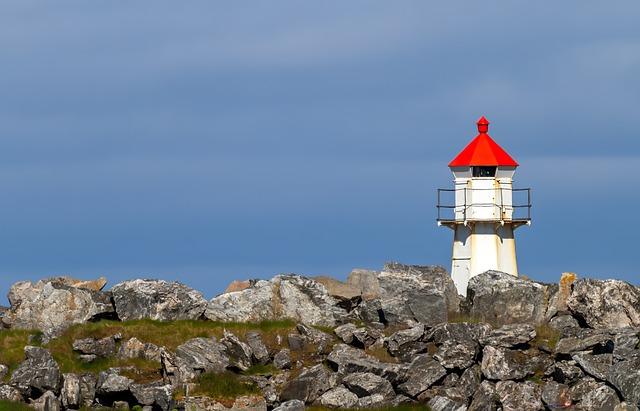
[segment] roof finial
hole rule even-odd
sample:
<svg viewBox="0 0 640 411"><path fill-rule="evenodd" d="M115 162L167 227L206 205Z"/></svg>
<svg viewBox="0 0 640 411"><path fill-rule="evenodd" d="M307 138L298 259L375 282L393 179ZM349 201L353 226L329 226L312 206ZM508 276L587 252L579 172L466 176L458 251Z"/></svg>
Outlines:
<svg viewBox="0 0 640 411"><path fill-rule="evenodd" d="M478 132L481 134L486 134L488 131L489 126L489 122L483 115L477 122Z"/></svg>

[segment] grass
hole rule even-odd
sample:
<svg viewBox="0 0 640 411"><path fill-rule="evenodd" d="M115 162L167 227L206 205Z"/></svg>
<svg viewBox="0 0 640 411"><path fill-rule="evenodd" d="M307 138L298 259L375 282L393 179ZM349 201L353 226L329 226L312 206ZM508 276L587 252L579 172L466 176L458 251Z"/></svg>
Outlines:
<svg viewBox="0 0 640 411"><path fill-rule="evenodd" d="M241 376L228 371L220 373L205 373L199 376L194 385L189 392L189 396L205 396L213 399L230 408L237 397L245 395L260 394L259 388L252 382L247 380ZM177 400L185 396L184 391L179 391L174 394Z"/></svg>
<svg viewBox="0 0 640 411"><path fill-rule="evenodd" d="M245 375L272 375L280 371L271 364L264 365L260 364L256 364L251 366L251 367L242 373Z"/></svg>
<svg viewBox="0 0 640 411"><path fill-rule="evenodd" d="M535 328L536 332L536 337L531 343L532 346L540 347L541 345L545 345L551 349L554 350L560 338L561 332L551 327L547 322L543 324L539 325Z"/></svg>
<svg viewBox="0 0 640 411"><path fill-rule="evenodd" d="M476 324L484 322L482 319L465 313L459 312L449 312L447 318L447 323L469 323Z"/></svg>
<svg viewBox="0 0 640 411"><path fill-rule="evenodd" d="M5 377L8 381L12 372L24 359L24 346L29 345L29 337L32 335L36 335L37 332L29 330L0 330L0 363L9 366L9 371Z"/></svg>
<svg viewBox="0 0 640 411"><path fill-rule="evenodd" d="M0 400L0 411L33 411L33 408L32 408L27 405L23 403L4 400Z"/></svg>

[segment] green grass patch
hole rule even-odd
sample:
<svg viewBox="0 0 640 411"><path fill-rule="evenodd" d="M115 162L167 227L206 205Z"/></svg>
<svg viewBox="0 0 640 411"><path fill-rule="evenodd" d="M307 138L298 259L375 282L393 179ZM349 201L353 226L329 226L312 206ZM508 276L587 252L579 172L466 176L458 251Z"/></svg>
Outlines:
<svg viewBox="0 0 640 411"><path fill-rule="evenodd" d="M251 367L242 373L245 375L272 375L280 371L271 364L262 365L262 364L251 365Z"/></svg>
<svg viewBox="0 0 640 411"><path fill-rule="evenodd" d="M194 387L189 393L190 396L196 396L200 395L212 398L227 406L232 405L235 399L239 396L253 394L260 394L259 388L252 382L245 379L241 376L228 371L220 373L204 373L198 378Z"/></svg>
<svg viewBox="0 0 640 411"><path fill-rule="evenodd" d="M15 329L9 330L4 330L0 330L0 363L9 366L9 371L4 379L8 380L12 372L24 359L24 347L29 344L29 336L39 334L38 332L30 330L19 330ZM34 341L31 345L36 345Z"/></svg>
<svg viewBox="0 0 640 411"><path fill-rule="evenodd" d="M4 400L0 400L0 411L33 411L33 408L32 408L27 405L23 403Z"/></svg>
<svg viewBox="0 0 640 411"><path fill-rule="evenodd" d="M560 338L561 333L557 330L552 327L547 323L539 325L535 328L536 332L536 337L531 343L532 346L540 347L541 345L545 345L549 348L553 350L556 346Z"/></svg>

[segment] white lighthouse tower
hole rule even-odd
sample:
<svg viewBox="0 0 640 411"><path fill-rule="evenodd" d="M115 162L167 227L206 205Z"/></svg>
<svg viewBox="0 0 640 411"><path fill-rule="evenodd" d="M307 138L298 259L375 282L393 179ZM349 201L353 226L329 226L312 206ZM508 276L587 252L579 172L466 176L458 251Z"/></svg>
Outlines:
<svg viewBox="0 0 640 411"><path fill-rule="evenodd" d="M518 163L488 135L489 121L483 116L477 122L479 134L448 164L454 174L454 189L438 189L438 224L451 228L454 232L451 275L459 294L466 296L468 282L470 278L488 270L497 270L518 276L514 233L515 229L523 225L530 225L530 189L513 189L513 176Z"/></svg>

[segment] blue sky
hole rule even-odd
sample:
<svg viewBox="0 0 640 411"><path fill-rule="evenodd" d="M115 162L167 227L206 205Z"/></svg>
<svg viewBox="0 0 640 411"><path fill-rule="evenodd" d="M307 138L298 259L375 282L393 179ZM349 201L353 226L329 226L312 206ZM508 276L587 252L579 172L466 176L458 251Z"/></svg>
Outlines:
<svg viewBox="0 0 640 411"><path fill-rule="evenodd" d="M640 149L640 38L638 2L515 2L333 1L136 2L84 1L49 3L23 0L0 3L0 271L3 295L14 281L64 274L87 278L105 274L111 285L128 278L149 277L180 280L213 297L233 278L269 277L278 272L332 275L343 279L353 267L379 269L386 260L449 266L452 232L435 224L435 189L452 184L447 162L475 135L475 120L484 113L491 122L490 134L518 160L517 185L533 188L533 226L517 230L520 272L540 281L556 281L562 271L576 271L582 276L619 278L637 283L637 249Z"/></svg>

